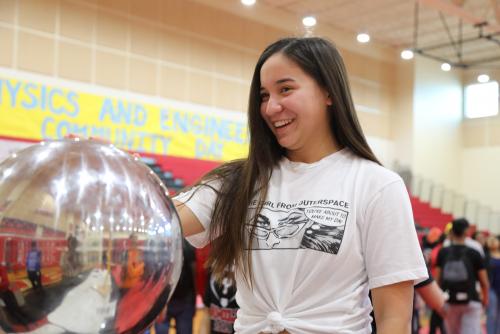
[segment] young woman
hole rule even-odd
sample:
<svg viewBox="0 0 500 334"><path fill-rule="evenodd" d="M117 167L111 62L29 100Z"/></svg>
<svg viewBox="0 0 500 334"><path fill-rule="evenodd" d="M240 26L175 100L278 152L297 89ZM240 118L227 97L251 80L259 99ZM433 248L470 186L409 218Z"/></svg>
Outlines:
<svg viewBox="0 0 500 334"><path fill-rule="evenodd" d="M412 310L413 284L427 278L427 271L417 239L407 192L400 177L382 167L367 144L356 116L342 59L335 47L326 40L318 38L289 38L276 41L264 51L257 63L251 85L248 120L250 135L249 158L225 164L204 177L199 184L175 198L184 233L195 246L202 246L211 241L212 249L209 265L216 276L222 275L226 267L236 264L237 301L240 307L235 325L236 333L250 334L261 333L370 333L371 309L368 293L371 288L379 333L409 333Z"/></svg>

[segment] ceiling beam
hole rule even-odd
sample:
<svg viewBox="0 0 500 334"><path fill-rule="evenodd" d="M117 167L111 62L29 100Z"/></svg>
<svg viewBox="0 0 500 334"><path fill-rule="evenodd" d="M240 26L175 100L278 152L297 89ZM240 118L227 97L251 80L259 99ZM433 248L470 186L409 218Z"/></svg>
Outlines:
<svg viewBox="0 0 500 334"><path fill-rule="evenodd" d="M485 19L477 17L461 7L449 2L442 0L417 0L421 4L439 11L447 15L457 17L463 20L463 22L468 23L473 25L477 25L485 22ZM484 28L485 31L493 33L500 31L500 25L492 22L488 22L488 24Z"/></svg>

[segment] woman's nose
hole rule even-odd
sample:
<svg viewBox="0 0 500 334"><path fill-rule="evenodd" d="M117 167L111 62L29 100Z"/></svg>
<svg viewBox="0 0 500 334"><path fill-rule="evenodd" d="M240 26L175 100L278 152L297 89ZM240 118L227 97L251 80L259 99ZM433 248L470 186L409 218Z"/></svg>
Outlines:
<svg viewBox="0 0 500 334"><path fill-rule="evenodd" d="M266 109L265 111L267 115L271 115L277 112L283 111L282 110L283 108L281 104L277 99L273 98L270 97L266 105Z"/></svg>

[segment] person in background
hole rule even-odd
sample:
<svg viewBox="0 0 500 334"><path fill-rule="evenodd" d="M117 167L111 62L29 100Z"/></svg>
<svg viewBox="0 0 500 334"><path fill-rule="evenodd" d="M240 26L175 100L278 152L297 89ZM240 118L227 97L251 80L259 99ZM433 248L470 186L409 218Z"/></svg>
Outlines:
<svg viewBox="0 0 500 334"><path fill-rule="evenodd" d="M483 259L478 251L465 245L466 234L469 224L465 218L454 219L452 226L450 245L441 249L438 255L436 271L436 279L439 283L441 287L449 296L445 309L446 316L445 323L447 332L451 334L481 334L481 317L482 313L481 302L485 308L488 304L488 300L489 282ZM476 282L480 282L482 298L480 298L476 288Z"/></svg>
<svg viewBox="0 0 500 334"><path fill-rule="evenodd" d="M202 314L201 329L200 334L229 334L234 333L234 322L236 318L237 311L239 308L236 299L236 283L234 279L234 268L230 268L226 273L220 282L216 281L214 277L209 272L203 301L206 308Z"/></svg>
<svg viewBox="0 0 500 334"><path fill-rule="evenodd" d="M498 236L490 236L487 241L487 245L489 250L489 258L488 269L490 281L489 300L489 304L487 310L487 334L500 334L500 262L500 241Z"/></svg>
<svg viewBox="0 0 500 334"><path fill-rule="evenodd" d="M134 233L129 236L129 249L125 253L124 265L123 269L123 280L121 288L122 292L138 284L142 279L144 272L144 264L142 252L138 248L138 242L137 237Z"/></svg>
<svg viewBox="0 0 500 334"><path fill-rule="evenodd" d="M41 250L38 249L36 241L33 240L31 243L31 248L27 254L26 265L27 274L32 286L36 291L42 289L42 280L41 269L42 255Z"/></svg>
<svg viewBox="0 0 500 334"><path fill-rule="evenodd" d="M482 247L487 259L487 255L489 251L489 249L487 244L488 238L488 233L484 231L475 231L472 235L472 239L478 242Z"/></svg>
<svg viewBox="0 0 500 334"><path fill-rule="evenodd" d="M81 262L79 254L77 251L78 244L78 240L74 236L70 235L67 239L67 250L62 254L61 259L61 266L63 278L67 279L71 279L76 277L80 272L81 266Z"/></svg>
<svg viewBox="0 0 500 334"><path fill-rule="evenodd" d="M451 229L452 224L450 222L446 227L444 231L442 231L438 228L432 228L427 235L424 240L424 256L426 260L427 265L430 271L430 278L435 276L437 257L439 252L443 246L443 243L449 233ZM429 334L434 334L438 333L442 334L446 334L444 322L441 315L443 313L437 311L431 307L431 314L429 324ZM434 284L438 285L437 284L434 280Z"/></svg>
<svg viewBox="0 0 500 334"><path fill-rule="evenodd" d="M464 238L464 245L473 249L477 251L481 256L484 261L486 256L486 255L482 244L471 237L469 235L473 234L470 229L470 224L468 223ZM447 247L451 245L451 239L449 238L445 240L444 239L443 247Z"/></svg>
<svg viewBox="0 0 500 334"><path fill-rule="evenodd" d="M157 255L155 241L150 239L147 243L147 248L143 251L144 263L144 269L143 278L145 282L151 279L156 283L156 275L155 275L158 263L157 262Z"/></svg>
<svg viewBox="0 0 500 334"><path fill-rule="evenodd" d="M422 243L422 248L425 260L428 267L432 266L431 265L431 256L433 249L441 245L443 241L443 233L441 229L437 227L432 227L428 232L423 238Z"/></svg>
<svg viewBox="0 0 500 334"><path fill-rule="evenodd" d="M195 276L196 270L195 271L196 260L195 249L184 238L183 243L183 264L181 274L178 283L166 309L166 316L155 324L155 328L156 334L168 334L171 320L174 319L175 323L176 334L192 334L193 328L193 318L195 314L196 306Z"/></svg>

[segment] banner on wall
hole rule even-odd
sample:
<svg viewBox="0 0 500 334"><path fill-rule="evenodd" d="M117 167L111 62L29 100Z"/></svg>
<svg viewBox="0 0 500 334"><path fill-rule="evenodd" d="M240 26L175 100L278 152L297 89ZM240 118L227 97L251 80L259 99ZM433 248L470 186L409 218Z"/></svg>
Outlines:
<svg viewBox="0 0 500 334"><path fill-rule="evenodd" d="M83 137L100 137L123 149L134 151L213 161L225 161L245 157L248 150L248 134L246 116L240 112L234 112L192 104L152 97L111 89L82 84L0 68L0 137L5 137L30 140L59 139L71 134Z"/></svg>

